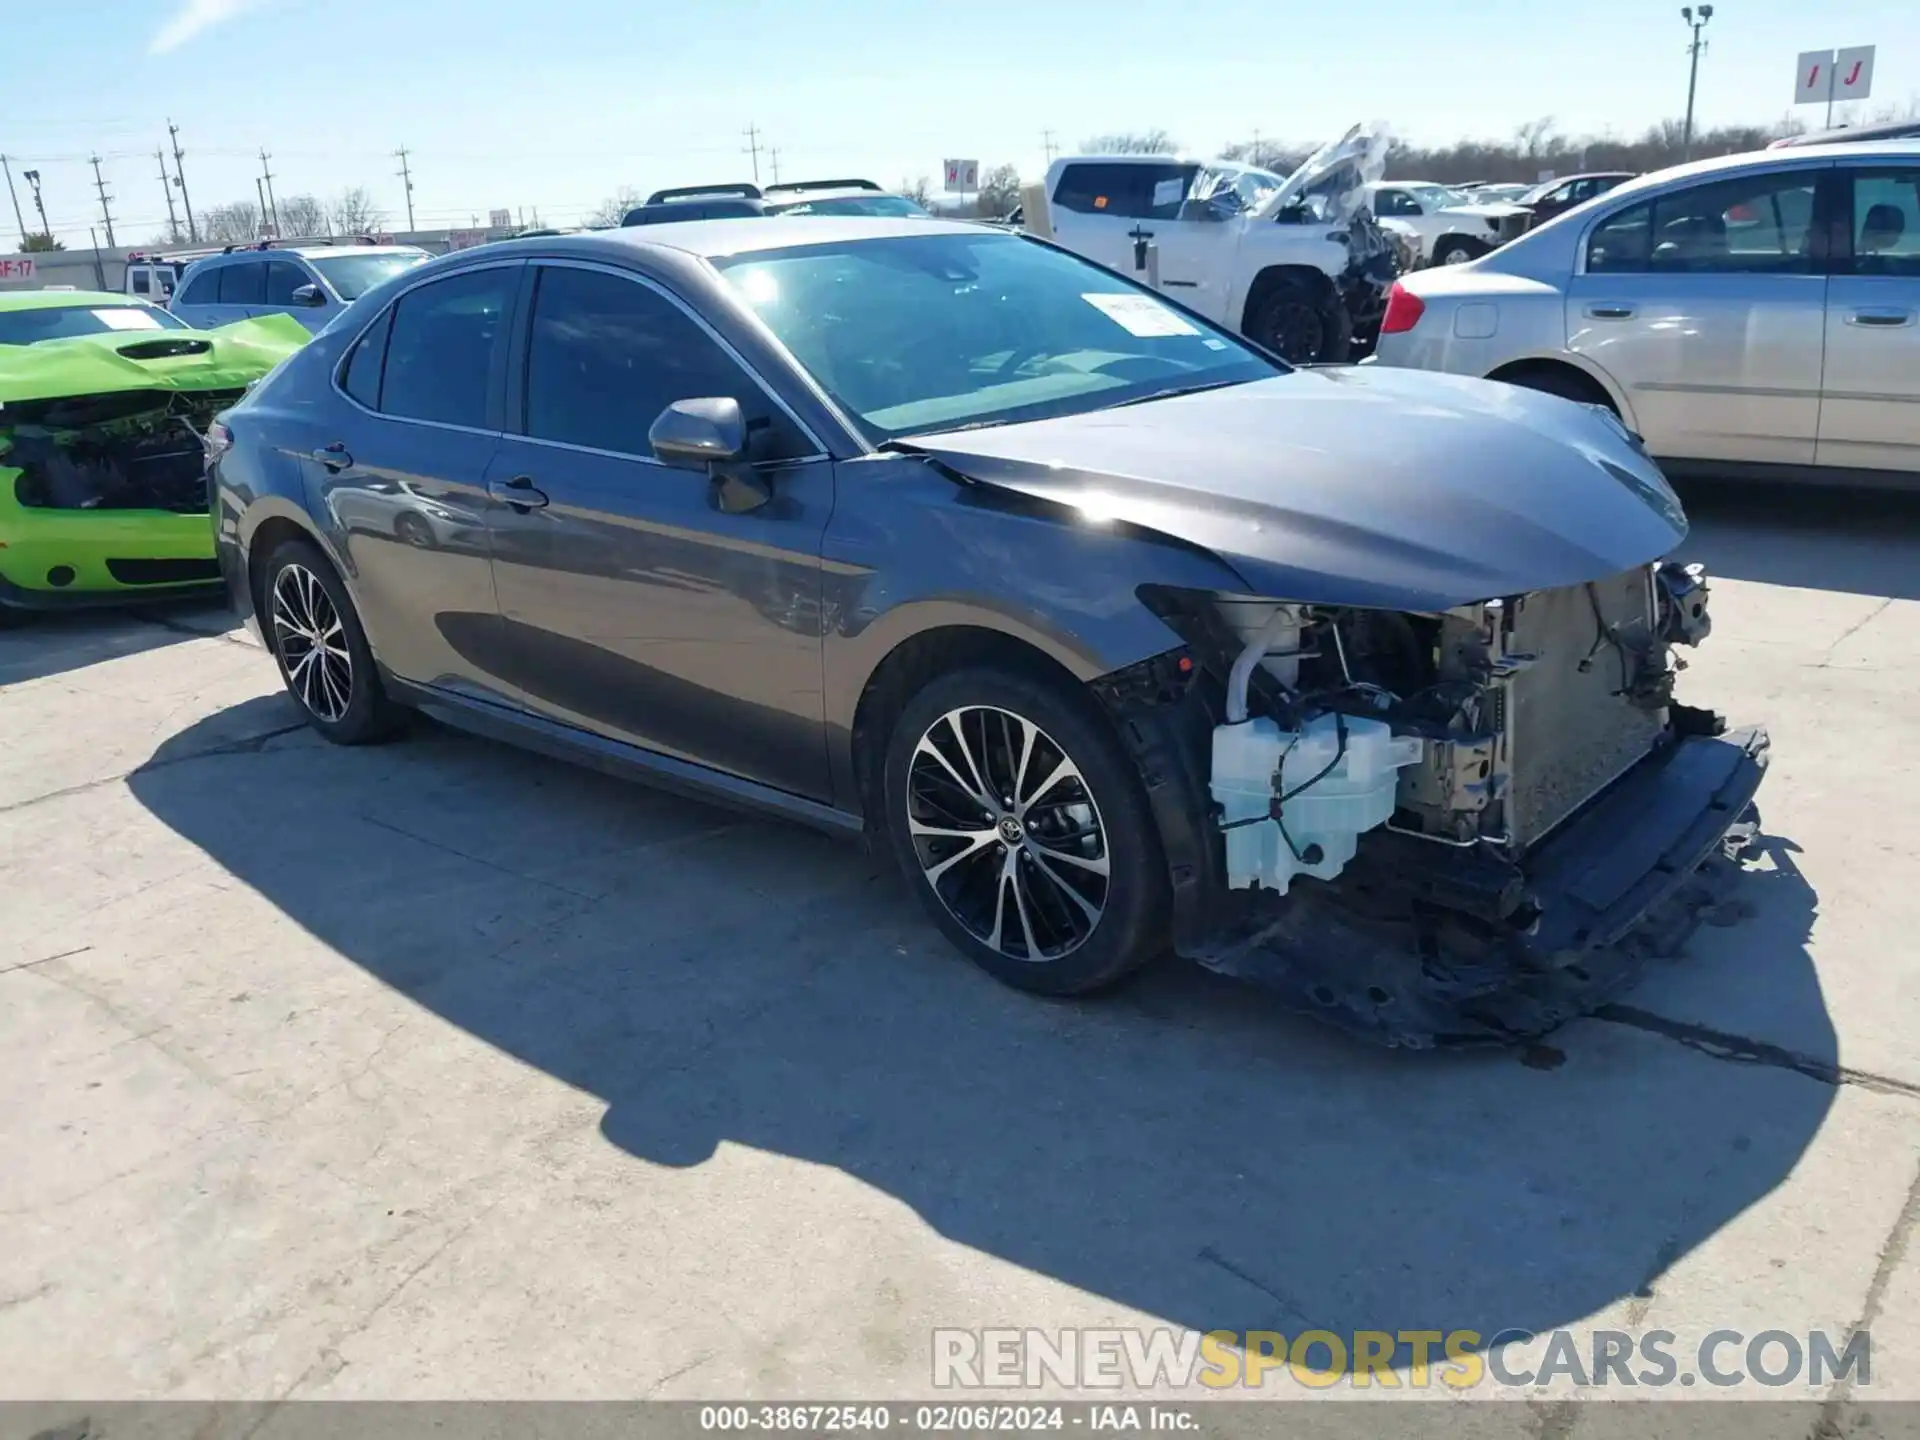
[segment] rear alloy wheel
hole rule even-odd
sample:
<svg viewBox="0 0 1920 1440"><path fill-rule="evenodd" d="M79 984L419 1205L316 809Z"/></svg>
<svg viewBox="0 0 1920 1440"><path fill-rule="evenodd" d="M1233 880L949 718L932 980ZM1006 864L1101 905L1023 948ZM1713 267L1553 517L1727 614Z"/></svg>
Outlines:
<svg viewBox="0 0 1920 1440"><path fill-rule="evenodd" d="M1467 237L1450 236L1444 238L1435 253L1435 263L1444 267L1466 263L1488 253L1488 247Z"/></svg>
<svg viewBox="0 0 1920 1440"><path fill-rule="evenodd" d="M900 864L942 930L978 964L1010 985L1046 994L1077 994L1111 983L1153 956L1163 946L1166 882L1157 835L1133 769L1097 710L1064 700L1044 683L1004 672L981 670L944 677L910 701L890 744L885 780L888 829Z"/></svg>
<svg viewBox="0 0 1920 1440"><path fill-rule="evenodd" d="M334 743L353 745L385 738L396 730L400 712L385 695L363 629L341 582L319 550L308 541L290 540L273 551L263 582L263 627L288 689L312 727Z"/></svg>

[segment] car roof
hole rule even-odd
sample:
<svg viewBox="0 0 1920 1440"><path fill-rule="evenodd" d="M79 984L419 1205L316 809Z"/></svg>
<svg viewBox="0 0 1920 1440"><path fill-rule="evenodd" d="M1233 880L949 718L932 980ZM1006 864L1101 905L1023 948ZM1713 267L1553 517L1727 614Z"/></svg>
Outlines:
<svg viewBox="0 0 1920 1440"><path fill-rule="evenodd" d="M120 292L66 290L62 291L0 291L0 310L14 311L61 308L153 308L144 301Z"/></svg>
<svg viewBox="0 0 1920 1440"><path fill-rule="evenodd" d="M669 249L704 258L717 258L764 251L933 234L976 234L999 229L970 222L930 219L925 217L801 216L771 215L668 222L529 241L562 253L573 250L592 251L608 245L647 249Z"/></svg>
<svg viewBox="0 0 1920 1440"><path fill-rule="evenodd" d="M270 260L276 257L296 256L304 258L326 258L339 255L427 254L422 247L411 245L370 245L342 244L338 245L275 245L265 249L250 245L195 258L189 267L254 260Z"/></svg>
<svg viewBox="0 0 1920 1440"><path fill-rule="evenodd" d="M1804 164L1825 159L1869 160L1879 158L1920 160L1920 139L1897 139L1881 141L1825 144L1743 152L1696 161L1643 174L1625 181L1607 193L1608 200L1621 199L1678 181L1736 175L1745 170Z"/></svg>

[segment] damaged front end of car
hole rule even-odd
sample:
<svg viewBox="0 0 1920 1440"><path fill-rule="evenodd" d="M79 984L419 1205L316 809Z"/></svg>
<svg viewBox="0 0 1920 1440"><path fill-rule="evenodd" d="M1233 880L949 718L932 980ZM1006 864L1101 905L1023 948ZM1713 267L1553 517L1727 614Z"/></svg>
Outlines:
<svg viewBox="0 0 1920 1440"><path fill-rule="evenodd" d="M93 598L172 594L219 584L208 517L204 440L217 415L240 399L249 387L310 337L288 317L268 317L206 332L109 333L0 348L0 603L17 608L51 607Z"/></svg>
<svg viewBox="0 0 1920 1440"><path fill-rule="evenodd" d="M1593 581L1420 614L1146 588L1141 598L1188 642L1185 651L1100 683L1140 762L1167 842L1176 895L1175 950L1213 969L1280 988L1304 1008L1390 1044L1420 1046L1528 1039L1601 1004L1630 982L1648 955L1671 952L1721 898L1731 858L1753 833L1746 816L1768 761L1764 730L1727 730L1717 715L1675 703L1676 648L1699 644L1709 629L1707 582L1700 568L1662 561Z"/></svg>

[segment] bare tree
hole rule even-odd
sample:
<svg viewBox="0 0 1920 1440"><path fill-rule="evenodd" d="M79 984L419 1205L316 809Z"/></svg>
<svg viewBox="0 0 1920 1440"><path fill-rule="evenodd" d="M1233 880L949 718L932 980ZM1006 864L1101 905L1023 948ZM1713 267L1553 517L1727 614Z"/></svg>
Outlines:
<svg viewBox="0 0 1920 1440"><path fill-rule="evenodd" d="M588 214L586 224L596 227L612 227L620 225L626 213L643 203L644 197L631 185L621 185Z"/></svg>
<svg viewBox="0 0 1920 1440"><path fill-rule="evenodd" d="M326 205L315 196L301 194L278 198L277 206L282 232L288 236L310 236L328 233L330 227Z"/></svg>
<svg viewBox="0 0 1920 1440"><path fill-rule="evenodd" d="M22 244L22 253L47 253L62 251L66 248L63 243L54 238L50 233L41 232L25 234Z"/></svg>
<svg viewBox="0 0 1920 1440"><path fill-rule="evenodd" d="M922 176L910 182L903 177L899 187L899 194L924 207L929 207L931 200L931 190L929 177Z"/></svg>
<svg viewBox="0 0 1920 1440"><path fill-rule="evenodd" d="M365 187L357 186L342 191L333 201L331 207L332 228L337 234L350 235L374 232L382 228L387 220L386 212L375 203L369 191Z"/></svg>
<svg viewBox="0 0 1920 1440"><path fill-rule="evenodd" d="M1564 144L1555 133L1553 116L1543 116L1523 123L1515 130L1515 145L1521 160L1534 160L1558 147L1564 149Z"/></svg>
<svg viewBox="0 0 1920 1440"><path fill-rule="evenodd" d="M976 214L982 218L999 219L1010 213L1020 202L1020 178L1015 166L1003 164L989 170L981 177L975 203Z"/></svg>
<svg viewBox="0 0 1920 1440"><path fill-rule="evenodd" d="M1289 174L1305 160L1314 148L1263 138L1258 140L1245 141L1226 146L1220 152L1220 157L1271 171L1284 176Z"/></svg>
<svg viewBox="0 0 1920 1440"><path fill-rule="evenodd" d="M238 243L254 241L260 238L261 217L258 205L253 201L242 200L216 206L202 212L199 218L199 227L205 239L218 243Z"/></svg>
<svg viewBox="0 0 1920 1440"><path fill-rule="evenodd" d="M1153 154L1174 152L1179 148L1169 132L1159 127L1141 131L1098 135L1082 142L1082 152L1092 154Z"/></svg>

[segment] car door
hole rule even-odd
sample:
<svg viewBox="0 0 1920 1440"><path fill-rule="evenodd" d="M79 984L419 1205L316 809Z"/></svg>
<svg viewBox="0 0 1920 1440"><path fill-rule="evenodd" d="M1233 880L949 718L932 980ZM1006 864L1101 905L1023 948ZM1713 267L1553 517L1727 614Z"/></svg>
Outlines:
<svg viewBox="0 0 1920 1440"><path fill-rule="evenodd" d="M310 491L346 556L359 610L385 666L406 679L504 703L512 701L494 675L500 627L488 550L483 482L501 430L507 332L525 263L514 259L462 269L407 289L359 335L336 375L336 400L314 429L307 459Z"/></svg>
<svg viewBox="0 0 1920 1440"><path fill-rule="evenodd" d="M314 317L321 315L320 307L304 307L295 302L294 295L301 287L316 284L316 279L296 257L275 257L263 267L265 272L263 302L251 310L251 315L290 314L315 331L321 326Z"/></svg>
<svg viewBox="0 0 1920 1440"><path fill-rule="evenodd" d="M1754 171L1686 186L1599 216L1587 231L1566 296L1568 348L1611 376L1628 399L1636 426L1656 456L1677 460L1803 464L1813 461L1820 406L1827 284L1822 228L1813 221L1833 173L1831 163Z"/></svg>
<svg viewBox="0 0 1920 1440"><path fill-rule="evenodd" d="M1840 252L1833 257L1827 300L1825 377L1815 460L1822 465L1920 472L1920 162L1841 165L1838 173L1844 181Z"/></svg>
<svg viewBox="0 0 1920 1440"><path fill-rule="evenodd" d="M1051 202L1056 212L1065 212L1064 223L1056 223L1056 239L1092 261L1136 279L1135 246L1141 239L1159 245L1161 280L1181 302L1192 304L1204 287L1203 240L1196 232L1213 231L1207 239L1217 240L1224 229L1220 224L1178 219L1201 167L1192 162L1146 161L1074 161L1062 168Z"/></svg>
<svg viewBox="0 0 1920 1440"><path fill-rule="evenodd" d="M812 798L829 799L822 688L821 545L833 498L833 468L820 446L684 302L637 274L592 264L540 261L509 374L509 430L487 475L488 519L503 632L501 671L538 713L606 736ZM729 514L709 476L657 462L647 439L653 421L672 401L732 396L744 411L773 499L757 510Z"/></svg>
<svg viewBox="0 0 1920 1440"><path fill-rule="evenodd" d="M267 264L262 260L249 257L244 260L231 260L220 268L217 302L214 308L217 318L210 323L223 325L251 317L265 304Z"/></svg>

